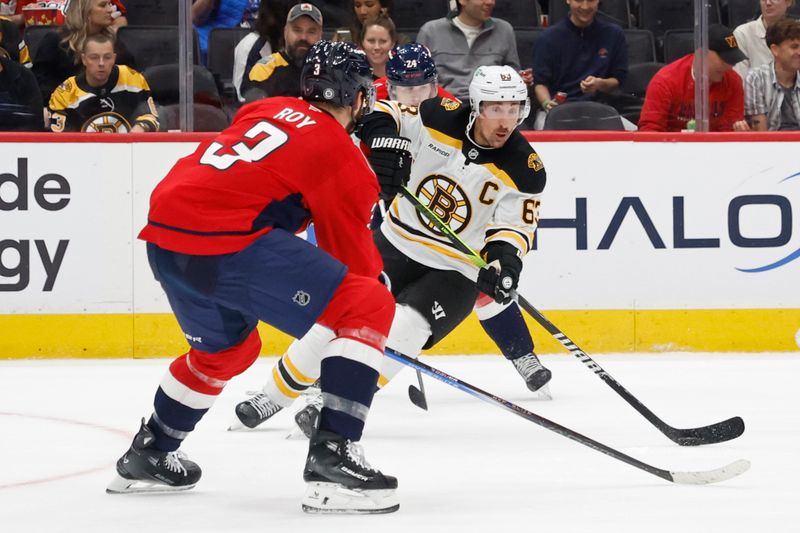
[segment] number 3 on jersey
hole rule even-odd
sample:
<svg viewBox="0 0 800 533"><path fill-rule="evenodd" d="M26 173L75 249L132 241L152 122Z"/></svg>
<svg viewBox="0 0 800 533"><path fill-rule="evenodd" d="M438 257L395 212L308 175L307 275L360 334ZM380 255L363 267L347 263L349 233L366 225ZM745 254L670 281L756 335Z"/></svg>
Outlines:
<svg viewBox="0 0 800 533"><path fill-rule="evenodd" d="M259 161L287 142L289 136L283 131L269 122L262 121L257 123L244 134L245 139L254 139L263 135L256 144L251 147L241 141L229 147L215 141L207 148L200 160L200 164L208 165L221 170L228 170L236 161L255 162ZM219 152L228 152L232 151L236 154Z"/></svg>

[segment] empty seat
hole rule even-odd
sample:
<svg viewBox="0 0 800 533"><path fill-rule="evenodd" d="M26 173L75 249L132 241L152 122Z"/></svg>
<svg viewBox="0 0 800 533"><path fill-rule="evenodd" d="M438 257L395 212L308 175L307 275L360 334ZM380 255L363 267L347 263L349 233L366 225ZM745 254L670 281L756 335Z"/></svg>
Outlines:
<svg viewBox="0 0 800 533"><path fill-rule="evenodd" d="M353 11L351 3L347 0L319 0L310 2L319 8L323 16L323 20L325 28L335 28L348 26L352 16ZM292 1L287 3L287 10L296 2ZM271 1L269 0L261 0L264 1Z"/></svg>
<svg viewBox="0 0 800 533"><path fill-rule="evenodd" d="M616 23L624 28L630 27L630 12L628 0L600 0L599 7L598 17L603 20ZM569 7L564 0L549 0L548 6L549 12L549 25L553 24L567 18L569 11Z"/></svg>
<svg viewBox="0 0 800 533"><path fill-rule="evenodd" d="M180 78L177 64L152 66L142 72L150 87L153 98L159 105L170 105L179 103L179 84ZM210 71L196 64L193 69L193 94L195 103L212 105L218 107L222 106L219 89Z"/></svg>
<svg viewBox="0 0 800 533"><path fill-rule="evenodd" d="M157 26L177 26L179 21L178 14L178 0L125 0L124 2L127 12L126 17L129 25L136 26L142 25Z"/></svg>
<svg viewBox="0 0 800 533"><path fill-rule="evenodd" d="M619 94L615 97L614 106L622 116L631 121L632 123L637 124L642 109L647 88L651 79L664 65L663 63L651 62L649 63L637 63L630 66L627 77L620 87Z"/></svg>
<svg viewBox="0 0 800 533"><path fill-rule="evenodd" d="M230 83L232 79L234 58L234 50L237 44L248 34L253 30L246 28L235 27L231 28L216 28L211 30L209 37L208 57L207 60L208 67L214 74L218 75L223 83Z"/></svg>
<svg viewBox="0 0 800 533"><path fill-rule="evenodd" d="M639 24L640 28L652 31L657 41L661 40L666 30L694 28L694 0L639 0ZM707 0L708 16L708 24L720 22L718 0Z"/></svg>
<svg viewBox="0 0 800 533"><path fill-rule="evenodd" d="M670 63L686 55L694 52L694 32L691 30L669 30L664 35L663 47L664 51L664 63Z"/></svg>
<svg viewBox="0 0 800 533"><path fill-rule="evenodd" d="M405 42L416 42L416 40L419 28L397 28L398 38L399 45ZM406 39L407 41L403 40Z"/></svg>
<svg viewBox="0 0 800 533"><path fill-rule="evenodd" d="M178 63L179 49L178 26L124 26L117 31L117 39L134 59L138 70L142 71L149 67L158 65ZM199 50L197 34L193 29L194 43L193 58L196 65L199 61Z"/></svg>
<svg viewBox="0 0 800 533"><path fill-rule="evenodd" d="M227 116L222 110L217 107L203 104L194 104L193 109L193 131L202 132L211 132L222 131L230 124ZM159 117L162 131L176 130L180 129L180 107L176 104L158 107Z"/></svg>
<svg viewBox="0 0 800 533"><path fill-rule="evenodd" d="M537 40L545 30L545 28L520 28L515 29L516 43L519 58L522 69L526 69L532 67L534 49Z"/></svg>
<svg viewBox="0 0 800 533"><path fill-rule="evenodd" d="M614 108L608 105L591 101L576 101L572 102L566 102L553 108L548 112L543 129L560 131L575 130L591 130L624 131L623 123L619 114Z"/></svg>
<svg viewBox="0 0 800 533"><path fill-rule="evenodd" d="M752 0L728 0L727 5L728 27L733 29L742 24L756 18L760 15L760 11L759 2Z"/></svg>
<svg viewBox="0 0 800 533"><path fill-rule="evenodd" d="M625 29L624 32L628 50L628 58L629 64L655 62L656 58L655 40L653 34L649 30L631 29Z"/></svg>
<svg viewBox="0 0 800 533"><path fill-rule="evenodd" d="M496 3L491 16L507 21L515 28L526 28L539 26L540 10L538 1L534 0L507 0Z"/></svg>
<svg viewBox="0 0 800 533"><path fill-rule="evenodd" d="M448 13L449 9L447 0L395 0L392 17L394 22L397 27L410 28L414 27L419 28L426 22L443 17Z"/></svg>
<svg viewBox="0 0 800 533"><path fill-rule="evenodd" d="M27 27L23 37L24 41L28 48L31 60L35 60L39 44L47 33L56 32L58 28L57 26L47 26L42 25L38 26L31 26Z"/></svg>

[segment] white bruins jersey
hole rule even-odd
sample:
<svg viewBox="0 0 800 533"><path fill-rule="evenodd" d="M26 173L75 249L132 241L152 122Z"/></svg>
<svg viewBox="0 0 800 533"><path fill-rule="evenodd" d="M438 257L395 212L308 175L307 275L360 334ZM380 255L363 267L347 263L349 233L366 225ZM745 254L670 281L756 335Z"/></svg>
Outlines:
<svg viewBox="0 0 800 533"><path fill-rule="evenodd" d="M367 116L366 132L380 135L374 124L386 124L385 115L392 117L398 135L411 139L413 163L408 188L459 235L473 250L480 251L488 242L501 241L513 244L523 257L532 247L539 216L540 200L547 179L544 167L537 153L516 129L502 148L493 149L481 148L470 141L465 132L470 112L469 105L446 98L437 97L423 102L418 109L387 101L379 101L373 113ZM388 209L381 230L389 241L407 256L417 262L436 269L458 271L470 279L477 279L477 268L450 242L446 236L417 211L411 202L398 195Z"/></svg>

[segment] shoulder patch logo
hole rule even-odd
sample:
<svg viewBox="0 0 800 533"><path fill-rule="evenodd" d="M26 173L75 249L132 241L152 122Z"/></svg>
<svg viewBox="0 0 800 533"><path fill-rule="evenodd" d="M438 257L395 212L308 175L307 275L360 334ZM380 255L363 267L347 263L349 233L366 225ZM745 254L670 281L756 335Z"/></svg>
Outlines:
<svg viewBox="0 0 800 533"><path fill-rule="evenodd" d="M462 104L458 101L454 100L445 97L441 99L440 105L447 111L453 111L459 108Z"/></svg>
<svg viewBox="0 0 800 533"><path fill-rule="evenodd" d="M531 153L528 158L528 162L527 163L528 167L532 169L537 172L543 169L543 164L539 157L538 153Z"/></svg>

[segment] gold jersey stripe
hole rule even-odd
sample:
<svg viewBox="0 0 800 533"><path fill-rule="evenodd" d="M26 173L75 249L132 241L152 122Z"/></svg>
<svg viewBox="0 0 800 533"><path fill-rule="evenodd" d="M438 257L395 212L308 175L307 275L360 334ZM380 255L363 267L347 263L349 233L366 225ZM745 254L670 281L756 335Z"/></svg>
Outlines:
<svg viewBox="0 0 800 533"><path fill-rule="evenodd" d="M472 265L472 262L467 259L464 255L449 249L429 242L416 237L404 230L390 219L388 219L393 231L403 238L410 241L418 243L441 254L457 260L467 264Z"/></svg>
<svg viewBox="0 0 800 533"><path fill-rule="evenodd" d="M511 177L504 171L492 163L485 163L481 165L492 173L496 177L501 180L504 184L514 190L518 190L518 188Z"/></svg>
<svg viewBox="0 0 800 533"><path fill-rule="evenodd" d="M457 149L461 150L463 146L463 141L452 137L432 128L425 126L426 130L431 137L438 142L442 143Z"/></svg>
<svg viewBox="0 0 800 533"><path fill-rule="evenodd" d="M528 242L523 239L518 233L511 231L498 231L490 236L486 241L487 243L498 240L510 240L517 243L519 249L525 254L529 251L529 247Z"/></svg>

